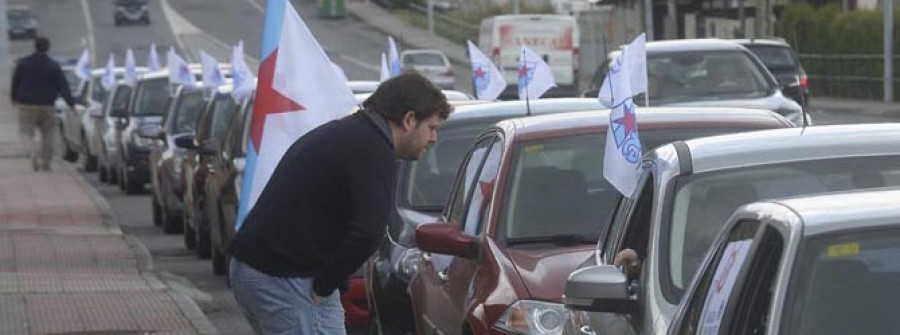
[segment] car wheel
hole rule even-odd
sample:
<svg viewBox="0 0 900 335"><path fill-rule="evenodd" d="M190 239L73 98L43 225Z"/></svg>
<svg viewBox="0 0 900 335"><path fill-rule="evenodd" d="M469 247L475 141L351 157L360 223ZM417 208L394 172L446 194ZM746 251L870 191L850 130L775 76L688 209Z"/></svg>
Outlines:
<svg viewBox="0 0 900 335"><path fill-rule="evenodd" d="M117 184L119 180L119 176L117 170L110 167L108 167L107 170L108 177L109 179L109 183L115 185Z"/></svg>
<svg viewBox="0 0 900 335"><path fill-rule="evenodd" d="M202 214L194 214L200 216L196 232L196 250L197 256L201 259L208 259L212 257L211 248L211 236L208 228L206 229L203 228L202 220L206 220Z"/></svg>
<svg viewBox="0 0 900 335"><path fill-rule="evenodd" d="M125 193L128 195L136 195L142 193L144 188L144 184L131 178L128 178L126 183L124 183L125 185Z"/></svg>
<svg viewBox="0 0 900 335"><path fill-rule="evenodd" d="M64 148L63 152L63 156L62 158L66 161L72 163L77 161L79 157L79 155L76 151L72 150L68 142L64 140L63 142Z"/></svg>
<svg viewBox="0 0 900 335"><path fill-rule="evenodd" d="M155 226L159 226L163 225L163 211L160 205L158 205L156 201L151 198L152 210L152 214L153 222Z"/></svg>
<svg viewBox="0 0 900 335"><path fill-rule="evenodd" d="M167 210L164 207L162 210L162 224L164 233L169 234L173 234L182 233L184 226L179 220L180 218L174 216Z"/></svg>
<svg viewBox="0 0 900 335"><path fill-rule="evenodd" d="M85 153L83 156L83 168L85 172L94 172L98 170L98 160L97 156L92 155L89 153Z"/></svg>
<svg viewBox="0 0 900 335"><path fill-rule="evenodd" d="M186 210L182 217L183 234L184 244L187 249L192 250L196 248L196 234L194 230L189 226L189 218Z"/></svg>
<svg viewBox="0 0 900 335"><path fill-rule="evenodd" d="M211 250L212 256L212 261L213 273L216 275L225 275L227 268L227 261L225 253L221 251L213 245Z"/></svg>
<svg viewBox="0 0 900 335"><path fill-rule="evenodd" d="M106 166L101 164L98 168L98 177L100 182L103 183L109 183L108 171Z"/></svg>

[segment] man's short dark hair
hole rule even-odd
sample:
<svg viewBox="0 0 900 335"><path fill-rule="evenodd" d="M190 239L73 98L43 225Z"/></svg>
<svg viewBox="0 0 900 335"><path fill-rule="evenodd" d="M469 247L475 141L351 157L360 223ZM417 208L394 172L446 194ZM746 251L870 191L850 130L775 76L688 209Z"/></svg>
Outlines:
<svg viewBox="0 0 900 335"><path fill-rule="evenodd" d="M447 118L453 109L448 103L442 91L421 74L413 71L409 71L401 74L380 84L374 93L363 102L363 106L383 116L388 120L399 124L407 112L413 111L416 119L420 121L437 114L442 120Z"/></svg>
<svg viewBox="0 0 900 335"><path fill-rule="evenodd" d="M50 42L48 38L41 36L35 38L34 42L35 50L38 52L45 53L49 50L50 46Z"/></svg>

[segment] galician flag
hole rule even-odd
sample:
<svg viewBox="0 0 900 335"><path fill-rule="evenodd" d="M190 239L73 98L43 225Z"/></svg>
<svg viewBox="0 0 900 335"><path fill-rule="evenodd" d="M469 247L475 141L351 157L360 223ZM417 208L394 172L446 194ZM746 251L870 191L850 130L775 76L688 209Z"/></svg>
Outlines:
<svg viewBox="0 0 900 335"><path fill-rule="evenodd" d="M205 89L210 90L214 90L219 86L225 83L225 78L220 69L218 61L201 49L200 56L202 68L202 79Z"/></svg>
<svg viewBox="0 0 900 335"><path fill-rule="evenodd" d="M390 71L385 53L381 53L381 61L380 76L379 80L380 82L384 82L390 79L391 78Z"/></svg>
<svg viewBox="0 0 900 335"><path fill-rule="evenodd" d="M544 60L537 54L527 47L523 45L521 49L518 76L518 87L520 100L533 99L537 99L551 88L557 86L553 77L551 70Z"/></svg>
<svg viewBox="0 0 900 335"><path fill-rule="evenodd" d="M390 73L391 78L395 77L401 74L402 70L401 62L399 58L399 54L397 46L392 37L388 36L389 47L388 62Z"/></svg>
<svg viewBox="0 0 900 335"><path fill-rule="evenodd" d="M507 84L503 75L497 68L494 63L475 46L471 41L467 41L468 51L473 73L474 84L476 98L479 100L492 101L496 100L506 87Z"/></svg>
<svg viewBox="0 0 900 335"><path fill-rule="evenodd" d="M624 47L621 56L612 61L606 79L603 83L598 97L601 103L611 109L604 156L604 177L620 192L629 198L633 196L641 171L642 145L639 138L635 104L632 96L645 92L647 86L645 41L643 34L630 44Z"/></svg>
<svg viewBox="0 0 900 335"><path fill-rule="evenodd" d="M112 89L116 83L114 68L114 55L111 53L109 56L108 61L106 65L104 73L101 79L101 85L108 91Z"/></svg>
<svg viewBox="0 0 900 335"><path fill-rule="evenodd" d="M131 48L127 48L126 52L125 63L125 67L124 78L125 84L132 87L136 87L137 81L137 71L133 52Z"/></svg>
<svg viewBox="0 0 900 335"><path fill-rule="evenodd" d="M169 82L175 84L185 84L193 87L196 83L196 80L194 76L191 72L186 61L175 52L174 48L171 47L167 55L167 65L169 73Z"/></svg>
<svg viewBox="0 0 900 335"><path fill-rule="evenodd" d="M326 122L342 117L356 105L355 99L344 79L332 68L330 60L288 0L267 0L256 101L251 119L248 148L236 229L240 228L246 216L252 209L283 155L294 142L308 131Z"/></svg>
<svg viewBox="0 0 900 335"><path fill-rule="evenodd" d="M85 48L79 58L76 64L74 72L78 78L82 81L86 81L91 77L90 60L89 49Z"/></svg>
<svg viewBox="0 0 900 335"><path fill-rule="evenodd" d="M151 43L150 49L148 57L148 62L147 69L149 72L153 72L161 70L161 66L159 60L157 51L155 43Z"/></svg>
<svg viewBox="0 0 900 335"><path fill-rule="evenodd" d="M249 97L253 92L256 86L256 81L254 76L244 58L244 54L243 41L240 41L233 49L231 62L232 68L232 77L233 87L231 97L236 100L240 100Z"/></svg>

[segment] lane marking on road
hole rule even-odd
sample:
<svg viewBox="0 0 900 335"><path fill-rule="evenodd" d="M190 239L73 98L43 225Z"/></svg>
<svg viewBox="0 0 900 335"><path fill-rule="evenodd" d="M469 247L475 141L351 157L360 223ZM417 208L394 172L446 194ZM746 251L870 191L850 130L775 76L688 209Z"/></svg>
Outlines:
<svg viewBox="0 0 900 335"><path fill-rule="evenodd" d="M194 25L188 20L176 12L170 5L167 0L160 0L165 16L180 48L186 53L185 57L190 57L190 53L182 36L194 34L202 36L225 50L229 56L233 47L209 34ZM250 62L255 64L259 64L258 59L249 55L245 54L245 58ZM254 64L247 64L252 67Z"/></svg>
<svg viewBox="0 0 900 335"><path fill-rule="evenodd" d="M96 60L96 54L94 34L92 17L90 13L89 5L87 0L81 0L81 5L85 19L87 27L87 34L88 46L92 65Z"/></svg>
<svg viewBox="0 0 900 335"><path fill-rule="evenodd" d="M256 9L261 13L264 13L265 11L264 7L254 0L245 0L246 2Z"/></svg>
<svg viewBox="0 0 900 335"><path fill-rule="evenodd" d="M369 63L348 55L344 54L340 54L339 57L344 60L348 62L352 63L368 70L375 72L380 72L380 66Z"/></svg>

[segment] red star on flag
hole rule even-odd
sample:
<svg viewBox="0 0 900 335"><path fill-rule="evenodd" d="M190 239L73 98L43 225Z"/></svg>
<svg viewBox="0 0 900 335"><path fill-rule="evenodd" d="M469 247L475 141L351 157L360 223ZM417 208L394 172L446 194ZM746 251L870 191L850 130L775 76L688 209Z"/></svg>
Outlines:
<svg viewBox="0 0 900 335"><path fill-rule="evenodd" d="M485 73L486 74L481 66L479 66L475 69L474 74L474 76L479 79L484 78Z"/></svg>
<svg viewBox="0 0 900 335"><path fill-rule="evenodd" d="M306 110L303 106L276 91L273 86L274 74L274 70L278 54L277 48L260 66L256 97L256 101L251 122L250 136L255 149L258 154L259 151L266 117L270 114Z"/></svg>
<svg viewBox="0 0 900 335"><path fill-rule="evenodd" d="M624 106L624 115L620 118L615 120L614 123L618 124L625 127L625 140L633 133L636 128L636 118L634 113L632 109L627 106Z"/></svg>

